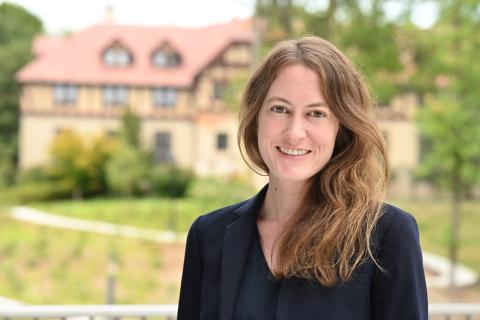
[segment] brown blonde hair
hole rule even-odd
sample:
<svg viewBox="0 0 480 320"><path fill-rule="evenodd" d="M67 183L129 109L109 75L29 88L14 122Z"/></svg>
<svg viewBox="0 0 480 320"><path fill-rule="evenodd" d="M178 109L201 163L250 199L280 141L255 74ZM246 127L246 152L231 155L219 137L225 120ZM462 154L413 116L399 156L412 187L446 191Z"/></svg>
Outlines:
<svg viewBox="0 0 480 320"><path fill-rule="evenodd" d="M363 78L354 66L334 45L318 37L306 37L300 39L280 42L258 67L250 79L243 96L240 114L240 125L238 133L238 142L242 155L246 153L253 165L268 173L268 169L259 152L257 137L259 112L270 87L282 68L296 64L304 65L317 73L321 84L320 90L327 104L338 119L340 123L332 158L312 179L299 213L285 226L277 245L277 257L273 272L277 278L293 277L315 279L323 285L331 286L351 278L355 269L369 258L376 263L372 248L372 239L375 226L382 213L382 203L389 173L385 144L383 137L375 123L372 113L372 105L367 86Z"/></svg>

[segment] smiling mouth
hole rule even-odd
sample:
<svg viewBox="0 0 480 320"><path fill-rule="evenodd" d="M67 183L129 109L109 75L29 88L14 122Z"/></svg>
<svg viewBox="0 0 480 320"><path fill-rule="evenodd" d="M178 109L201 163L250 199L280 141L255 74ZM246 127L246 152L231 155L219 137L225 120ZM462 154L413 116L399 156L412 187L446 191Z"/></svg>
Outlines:
<svg viewBox="0 0 480 320"><path fill-rule="evenodd" d="M277 146L276 148L282 153L287 155L296 156L303 156L308 154L311 153L311 150L305 149L293 149Z"/></svg>

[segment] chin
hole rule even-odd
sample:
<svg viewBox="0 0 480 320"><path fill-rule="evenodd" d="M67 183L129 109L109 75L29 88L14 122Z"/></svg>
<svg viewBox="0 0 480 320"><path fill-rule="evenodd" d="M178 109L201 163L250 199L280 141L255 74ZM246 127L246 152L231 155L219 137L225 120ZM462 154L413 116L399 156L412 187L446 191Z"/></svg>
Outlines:
<svg viewBox="0 0 480 320"><path fill-rule="evenodd" d="M310 180L315 174L310 175L308 174L286 174L284 173L280 175L277 175L278 179L281 180L285 181L298 183L299 182L306 182Z"/></svg>

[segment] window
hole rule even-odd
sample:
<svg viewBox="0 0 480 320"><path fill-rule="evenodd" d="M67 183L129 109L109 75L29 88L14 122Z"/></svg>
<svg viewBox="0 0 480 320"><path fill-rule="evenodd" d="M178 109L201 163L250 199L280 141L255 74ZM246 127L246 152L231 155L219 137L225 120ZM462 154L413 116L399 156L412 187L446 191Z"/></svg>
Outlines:
<svg viewBox="0 0 480 320"><path fill-rule="evenodd" d="M106 65L112 67L124 67L129 66L132 62L132 56L129 52L129 51L124 48L117 45L114 46L109 48L105 50L103 57L103 60Z"/></svg>
<svg viewBox="0 0 480 320"><path fill-rule="evenodd" d="M106 136L109 138L115 139L119 137L119 134L117 130L109 129L106 132Z"/></svg>
<svg viewBox="0 0 480 320"><path fill-rule="evenodd" d="M154 152L155 160L158 163L171 163L173 162L173 158L171 150L171 137L169 132L157 132L155 136L155 148Z"/></svg>
<svg viewBox="0 0 480 320"><path fill-rule="evenodd" d="M106 86L104 87L103 88L103 101L105 105L110 106L125 106L127 103L127 88L123 86Z"/></svg>
<svg viewBox="0 0 480 320"><path fill-rule="evenodd" d="M180 64L180 56L169 48L166 48L158 50L152 55L152 60L153 64L157 67L163 68L164 67L174 67Z"/></svg>
<svg viewBox="0 0 480 320"><path fill-rule="evenodd" d="M221 82L214 82L213 93L213 95L214 99L218 100L223 98L223 93L225 89L225 84Z"/></svg>
<svg viewBox="0 0 480 320"><path fill-rule="evenodd" d="M223 133L219 133L218 135L217 133L217 149L220 150L226 150L228 146L228 138L227 134Z"/></svg>
<svg viewBox="0 0 480 320"><path fill-rule="evenodd" d="M76 100L76 96L77 86L72 84L56 84L53 89L53 93L54 103L58 105L70 105L75 104Z"/></svg>
<svg viewBox="0 0 480 320"><path fill-rule="evenodd" d="M61 127L57 127L55 130L55 136L58 136L67 132L68 132L68 129Z"/></svg>
<svg viewBox="0 0 480 320"><path fill-rule="evenodd" d="M176 104L177 91L175 88L163 87L161 88L157 88L153 89L153 95L154 105L157 107L174 107Z"/></svg>

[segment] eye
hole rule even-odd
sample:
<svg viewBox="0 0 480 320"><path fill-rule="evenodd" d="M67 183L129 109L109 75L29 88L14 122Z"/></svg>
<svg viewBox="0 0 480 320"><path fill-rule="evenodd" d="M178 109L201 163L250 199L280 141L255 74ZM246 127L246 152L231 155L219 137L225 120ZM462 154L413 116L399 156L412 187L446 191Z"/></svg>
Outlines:
<svg viewBox="0 0 480 320"><path fill-rule="evenodd" d="M316 111L312 111L308 114L310 115L314 117L314 118L327 117L327 114L325 112L318 110L314 110Z"/></svg>
<svg viewBox="0 0 480 320"><path fill-rule="evenodd" d="M275 112L276 113L284 113L286 112L286 108L284 106L278 105L274 105L276 106L271 107L271 111Z"/></svg>

